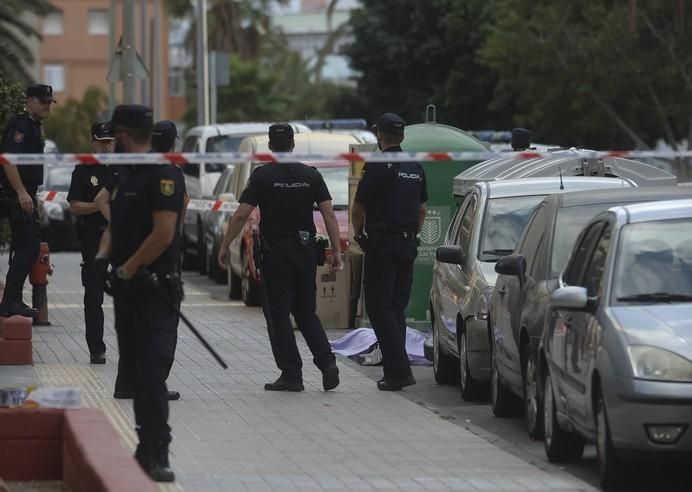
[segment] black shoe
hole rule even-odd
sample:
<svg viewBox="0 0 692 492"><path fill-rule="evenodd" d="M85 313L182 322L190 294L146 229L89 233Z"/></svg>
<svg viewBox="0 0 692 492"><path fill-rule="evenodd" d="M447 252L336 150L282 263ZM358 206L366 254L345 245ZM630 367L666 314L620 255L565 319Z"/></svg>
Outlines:
<svg viewBox="0 0 692 492"><path fill-rule="evenodd" d="M150 452L148 444L145 442L140 440L135 451L134 457L142 469L146 472L150 466Z"/></svg>
<svg viewBox="0 0 692 492"><path fill-rule="evenodd" d="M105 352L101 352L103 353L91 354L90 357L90 363L93 364L104 364L106 363L106 359Z"/></svg>
<svg viewBox="0 0 692 492"><path fill-rule="evenodd" d="M122 390L115 389L113 397L116 399L133 399L135 394L134 391Z"/></svg>
<svg viewBox="0 0 692 492"><path fill-rule="evenodd" d="M280 377L273 383L267 383L264 387L265 391L280 391L299 392L304 391L304 386L302 382L296 382L288 381Z"/></svg>
<svg viewBox="0 0 692 492"><path fill-rule="evenodd" d="M415 385L417 383L412 375L407 378L402 380L388 380L383 378L377 382L377 388L382 391L398 391L407 386Z"/></svg>
<svg viewBox="0 0 692 492"><path fill-rule="evenodd" d="M0 304L0 317L8 317L16 315L32 318L38 316L38 310L30 307L20 302L14 301L6 301Z"/></svg>
<svg viewBox="0 0 692 492"><path fill-rule="evenodd" d="M340 381L339 376L339 370L335 363L325 368L322 372L323 387L326 392L335 388L339 385Z"/></svg>
<svg viewBox="0 0 692 492"><path fill-rule="evenodd" d="M158 442L154 441L149 443L149 461L148 466L145 470L152 480L159 482L175 482L175 476L169 465L168 448L168 443L164 442Z"/></svg>
<svg viewBox="0 0 692 492"><path fill-rule="evenodd" d="M177 391L172 390L168 390L167 393L167 398L170 402L171 401L179 400L181 397L180 393Z"/></svg>

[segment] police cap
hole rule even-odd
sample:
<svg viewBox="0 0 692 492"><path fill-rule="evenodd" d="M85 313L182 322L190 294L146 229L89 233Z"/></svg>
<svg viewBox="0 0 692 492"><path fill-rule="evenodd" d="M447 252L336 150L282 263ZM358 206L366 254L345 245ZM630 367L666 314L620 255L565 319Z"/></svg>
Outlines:
<svg viewBox="0 0 692 492"><path fill-rule="evenodd" d="M268 135L270 141L286 141L294 139L294 133L293 129L291 125L287 123L274 123L269 128Z"/></svg>
<svg viewBox="0 0 692 492"><path fill-rule="evenodd" d="M172 120L163 120L154 124L152 134L152 149L158 152L169 152L173 147L178 136L176 125Z"/></svg>
<svg viewBox="0 0 692 492"><path fill-rule="evenodd" d="M57 102L53 97L53 90L51 86L42 84L37 84L26 87L26 97L35 97L39 98L42 102L46 103L53 102Z"/></svg>
<svg viewBox="0 0 692 492"><path fill-rule="evenodd" d="M153 112L151 108L147 106L134 104L128 104L126 105L119 105L115 107L111 120L109 123L111 130L116 126L121 126L132 129L151 130L153 127Z"/></svg>
<svg viewBox="0 0 692 492"><path fill-rule="evenodd" d="M113 140L113 137L110 125L106 122L102 123L94 123L91 128L91 135L94 140L102 141L106 141Z"/></svg>
<svg viewBox="0 0 692 492"><path fill-rule="evenodd" d="M399 116L393 113L387 112L380 116L372 127L374 132L380 131L387 134L398 136L404 136L404 129L406 125L405 121Z"/></svg>

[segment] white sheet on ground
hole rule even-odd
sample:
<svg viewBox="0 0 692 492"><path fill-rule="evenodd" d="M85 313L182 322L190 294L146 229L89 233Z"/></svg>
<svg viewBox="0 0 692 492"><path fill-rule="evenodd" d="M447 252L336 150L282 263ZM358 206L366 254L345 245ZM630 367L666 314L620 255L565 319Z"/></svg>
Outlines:
<svg viewBox="0 0 692 492"><path fill-rule="evenodd" d="M353 356L367 352L371 347L377 343L377 338L372 328L359 328L334 341L329 341L334 352L348 357ZM424 342L430 335L409 327L407 327L406 334L406 350L408 355L409 361L412 365L428 365L432 363L424 357Z"/></svg>

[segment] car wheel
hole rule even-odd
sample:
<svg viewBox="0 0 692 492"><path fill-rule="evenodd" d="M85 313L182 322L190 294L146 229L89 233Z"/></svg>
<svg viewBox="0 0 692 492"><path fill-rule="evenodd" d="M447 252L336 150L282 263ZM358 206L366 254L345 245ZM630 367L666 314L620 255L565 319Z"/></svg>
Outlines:
<svg viewBox="0 0 692 492"><path fill-rule="evenodd" d="M197 259L195 255L191 254L188 248L189 246L187 241L183 235L182 240L181 254L182 258L182 270L195 270L197 267Z"/></svg>
<svg viewBox="0 0 692 492"><path fill-rule="evenodd" d="M441 346L440 341L439 333L433 320L432 324L433 340L433 369L435 381L441 385L454 384L458 376L458 366L455 360L444 352Z"/></svg>
<svg viewBox="0 0 692 492"><path fill-rule="evenodd" d="M227 284L229 288L229 299L233 300L242 299L242 282L241 277L235 274L232 269L230 262L227 266Z"/></svg>
<svg viewBox="0 0 692 492"><path fill-rule="evenodd" d="M557 412L551 380L550 372L547 372L544 382L544 399L543 403L544 411L544 446L547 457L552 462L567 462L579 460L583 454L584 442L579 436L561 429L557 417Z"/></svg>
<svg viewBox="0 0 692 492"><path fill-rule="evenodd" d="M599 387L596 404L596 431L597 439L596 443L599 466L601 486L605 489L609 489L618 485L623 475L622 466L616 455L612 442L605 403L602 393Z"/></svg>
<svg viewBox="0 0 692 492"><path fill-rule="evenodd" d="M241 297L246 306L261 306L261 294L260 287L251 275L249 269L247 255L244 251L241 258L242 269L241 286Z"/></svg>
<svg viewBox="0 0 692 492"><path fill-rule="evenodd" d="M197 252L198 266L198 270L201 275L207 275L206 247L203 234L202 228L200 223L198 226L197 237Z"/></svg>
<svg viewBox="0 0 692 492"><path fill-rule="evenodd" d="M531 438L538 439L543 439L543 406L540 399L538 383L537 368L535 358L530 343L526 343L522 350L522 359L524 361L523 381L524 393L524 408L528 434Z"/></svg>
<svg viewBox="0 0 692 492"><path fill-rule="evenodd" d="M218 256L218 246L214 246L212 249L212 255L210 259L210 275L213 281L218 284L222 284L226 281L227 277L226 273L218 264L217 258Z"/></svg>
<svg viewBox="0 0 692 492"><path fill-rule="evenodd" d="M500 379L499 372L497 365L497 361L494 348L491 352L491 402L493 414L497 417L503 418L506 417L514 417L519 415L521 410L520 400L508 389L504 386Z"/></svg>
<svg viewBox="0 0 692 492"><path fill-rule="evenodd" d="M459 341L459 357L460 387L462 399L465 401L473 401L477 396L479 383L471 375L468 363L468 348L466 332L462 331Z"/></svg>

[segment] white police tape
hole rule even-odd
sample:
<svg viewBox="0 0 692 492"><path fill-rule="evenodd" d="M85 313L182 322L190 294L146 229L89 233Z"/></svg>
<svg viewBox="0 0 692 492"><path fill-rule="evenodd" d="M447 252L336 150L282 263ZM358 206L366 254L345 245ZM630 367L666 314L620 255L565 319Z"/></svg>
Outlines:
<svg viewBox="0 0 692 492"><path fill-rule="evenodd" d="M238 203L215 200L211 200L191 199L188 204L187 209L190 210L194 210L220 212L234 212L238 207ZM42 201L67 203L67 192L49 191L44 191L38 194L38 199Z"/></svg>
<svg viewBox="0 0 692 492"><path fill-rule="evenodd" d="M58 154L0 154L0 165L10 164L21 165L38 165L45 164L57 166L72 166L78 164L92 165L97 164L125 165L168 164L184 165L188 164L213 163L232 164L245 161L262 162L285 162L308 161L328 163L336 161L367 162L415 162L450 161L482 161L500 158L504 159L511 158L519 160L537 159L557 156L556 152L526 150L521 152L500 152L484 151L462 152L378 152L312 153L156 153ZM692 158L692 150L681 151L661 150L631 151L600 151L576 149L565 149L561 151L578 158L588 159L621 158Z"/></svg>

